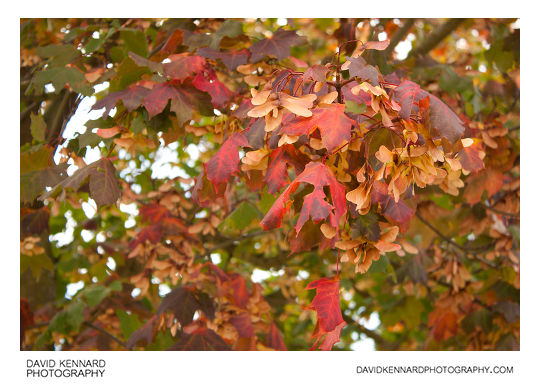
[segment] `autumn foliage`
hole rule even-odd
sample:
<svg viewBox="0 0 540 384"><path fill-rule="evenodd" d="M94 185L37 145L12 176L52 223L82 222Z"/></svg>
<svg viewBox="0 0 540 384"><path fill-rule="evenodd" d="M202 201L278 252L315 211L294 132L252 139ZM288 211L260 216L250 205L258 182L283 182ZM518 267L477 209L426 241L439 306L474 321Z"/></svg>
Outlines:
<svg viewBox="0 0 540 384"><path fill-rule="evenodd" d="M372 339L377 349L519 350L519 30L512 19L443 20L439 19L244 19L26 20L21 20L21 348L76 350L348 350L365 337ZM76 116L87 113L83 127L75 127ZM402 44L412 41L411 50L403 55ZM379 319L374 327L365 321Z"/></svg>

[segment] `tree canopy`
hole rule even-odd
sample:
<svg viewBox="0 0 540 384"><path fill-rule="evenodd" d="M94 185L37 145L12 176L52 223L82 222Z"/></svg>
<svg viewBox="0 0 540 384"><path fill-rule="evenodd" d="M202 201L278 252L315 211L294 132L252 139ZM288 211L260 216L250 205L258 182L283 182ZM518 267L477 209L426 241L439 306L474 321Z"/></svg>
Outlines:
<svg viewBox="0 0 540 384"><path fill-rule="evenodd" d="M517 19L20 19L20 194L21 350L350 350L367 338L380 350L519 350L520 204L520 31Z"/></svg>

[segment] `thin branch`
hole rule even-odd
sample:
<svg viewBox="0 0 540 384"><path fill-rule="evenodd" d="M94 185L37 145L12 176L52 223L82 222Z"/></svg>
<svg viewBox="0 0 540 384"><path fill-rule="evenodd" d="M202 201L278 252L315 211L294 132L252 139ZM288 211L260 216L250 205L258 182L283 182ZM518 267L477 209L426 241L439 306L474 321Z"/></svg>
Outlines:
<svg viewBox="0 0 540 384"><path fill-rule="evenodd" d="M497 209L490 206L484 206L485 209L501 215L510 217L519 218L520 218L520 213L515 213L502 211Z"/></svg>
<svg viewBox="0 0 540 384"><path fill-rule="evenodd" d="M386 55L391 54L396 46L406 37L409 31L414 24L416 19L412 18L408 18L404 23L392 36L389 44L387 48L382 52Z"/></svg>
<svg viewBox="0 0 540 384"><path fill-rule="evenodd" d="M448 36L462 23L467 19L453 18L438 27L425 39L414 49L409 53L408 57L415 56L419 56L427 54Z"/></svg>
<svg viewBox="0 0 540 384"><path fill-rule="evenodd" d="M229 239L218 244L211 248L207 249L205 253L201 255L197 255L194 259L200 259L209 257L212 253L220 249L222 249L234 244L240 241L251 238L260 236L266 233L270 233L273 231L255 231L257 232L252 232L236 238Z"/></svg>
<svg viewBox="0 0 540 384"><path fill-rule="evenodd" d="M42 102L40 101L35 101L29 105L25 110L20 113L20 121L21 121L37 106Z"/></svg>
<svg viewBox="0 0 540 384"><path fill-rule="evenodd" d="M122 346L127 350L131 350L122 340L118 339L118 338L107 331L99 327L94 324L87 321L82 322L84 325L96 330L112 339L117 343Z"/></svg>
<svg viewBox="0 0 540 384"><path fill-rule="evenodd" d="M343 319L347 322L347 326L355 328L357 332L361 333L374 340L377 345L383 350L394 350L398 347L401 342L397 343L394 343L387 340L381 335L375 331L371 330L360 324L351 317L343 313Z"/></svg>
<svg viewBox="0 0 540 384"><path fill-rule="evenodd" d="M416 211L416 217L424 224L436 234L441 238L448 243L465 252L478 251L489 249L492 245L476 247L470 247L458 244L453 240L447 236L441 233L441 232L425 219ZM479 261L485 262L487 264L485 261L480 259ZM489 265L492 267L497 267L494 265Z"/></svg>

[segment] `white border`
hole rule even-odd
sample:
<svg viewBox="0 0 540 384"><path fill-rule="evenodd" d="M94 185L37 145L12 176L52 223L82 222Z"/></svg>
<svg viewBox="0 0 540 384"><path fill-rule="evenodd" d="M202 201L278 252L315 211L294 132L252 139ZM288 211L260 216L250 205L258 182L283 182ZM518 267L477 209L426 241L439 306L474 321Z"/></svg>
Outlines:
<svg viewBox="0 0 540 384"><path fill-rule="evenodd" d="M488 379L490 383L512 380L521 383L528 383L537 378L538 320L538 266L537 224L533 220L538 220L538 179L540 160L537 155L539 124L533 120L537 109L538 50L537 35L538 13L531 2L483 1L454 1L437 3L433 1L393 1L375 2L351 1L329 2L273 0L269 2L241 1L182 2L177 0L154 2L144 1L114 2L102 0L76 3L72 1L30 1L12 4L2 24L5 50L2 61L3 79L7 84L2 95L3 117L2 138L5 145L0 152L3 175L1 191L2 213L3 274L1 282L4 295L2 323L3 360L2 382L51 382L45 379L29 380L25 378L26 358L104 358L108 362L105 379L61 379L65 382L155 382L169 380L188 383L201 381L273 383L277 381L318 383L375 381L384 382L469 382ZM522 30L521 75L525 80L521 89L521 125L525 128L521 161L523 214L521 225L522 269L521 352L376 352L372 353L348 352L288 352L284 353L252 352L215 353L121 352L19 352L19 297L13 293L19 285L19 251L17 241L19 234L19 209L15 202L19 201L19 135L15 112L19 109L19 100L10 93L18 91L19 41L19 17L92 17L103 16L118 17L125 15L136 17L243 17L264 16L341 17L355 14L366 17L429 17L520 17ZM374 375L368 377L354 373L357 365L460 364L514 365L514 375Z"/></svg>

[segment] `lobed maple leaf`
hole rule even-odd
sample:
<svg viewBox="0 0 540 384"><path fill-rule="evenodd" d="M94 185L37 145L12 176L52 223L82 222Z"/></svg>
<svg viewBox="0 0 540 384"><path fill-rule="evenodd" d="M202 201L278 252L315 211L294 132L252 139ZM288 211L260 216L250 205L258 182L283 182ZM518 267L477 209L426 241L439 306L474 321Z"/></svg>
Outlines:
<svg viewBox="0 0 540 384"><path fill-rule="evenodd" d="M269 158L269 163L266 175L264 180L268 187L268 193L273 194L279 190L288 183L288 177L287 166L290 165L295 167L297 175L302 172L306 160L299 155L293 145L283 145L272 152Z"/></svg>
<svg viewBox="0 0 540 384"><path fill-rule="evenodd" d="M414 210L411 208L401 199L396 202L392 195L389 193L387 185L380 181L376 180L373 184L372 191L372 203L380 203L383 215L390 220L398 224L402 228L408 227L408 224L414 214Z"/></svg>
<svg viewBox="0 0 540 384"><path fill-rule="evenodd" d="M351 128L358 124L345 114L345 104L334 104L326 106L320 106L312 111L312 117L304 117L298 116L284 122L279 134L285 134L293 136L310 135L316 129L320 130L323 146L330 152L332 152L344 143L350 140L351 136Z"/></svg>
<svg viewBox="0 0 540 384"><path fill-rule="evenodd" d="M103 118L107 117L111 109L113 109L118 101L121 100L128 111L133 111L141 105L143 100L152 90L140 85L131 85L123 90L110 93L106 96L94 104L91 109L94 110L105 108L104 112L102 116Z"/></svg>
<svg viewBox="0 0 540 384"><path fill-rule="evenodd" d="M284 342L282 337L277 327L273 321L271 324L270 331L268 334L267 341L267 345L275 350L277 350L286 351L287 349Z"/></svg>
<svg viewBox="0 0 540 384"><path fill-rule="evenodd" d="M315 81L323 83L326 81L326 76L330 69L325 66L321 65L315 65L310 67L304 72L303 76L303 80L306 81Z"/></svg>
<svg viewBox="0 0 540 384"><path fill-rule="evenodd" d="M137 235L129 244L129 248L133 249L137 247L138 244L144 244L147 240L153 244L157 244L161 239L163 234L161 226L159 223L144 227Z"/></svg>
<svg viewBox="0 0 540 384"><path fill-rule="evenodd" d="M198 322L184 328L180 340L168 349L174 351L229 351L230 347L225 342L219 335L201 323Z"/></svg>
<svg viewBox="0 0 540 384"><path fill-rule="evenodd" d="M463 168L464 169L470 172L475 172L475 173L484 168L484 163L480 157L478 150L470 146L464 148L458 152L458 158Z"/></svg>
<svg viewBox="0 0 540 384"><path fill-rule="evenodd" d="M248 49L244 49L238 52L234 51L229 52L217 51L210 48L200 48L197 50L197 54L203 57L211 59L220 59L222 62L229 70L234 71L239 65L243 65L247 63L249 55Z"/></svg>
<svg viewBox="0 0 540 384"><path fill-rule="evenodd" d="M251 55L250 62L257 62L269 55L272 55L281 60L290 55L290 47L303 44L307 41L306 37L300 36L296 34L296 31L291 31L280 29L274 33L272 37L261 40L253 44L250 49Z"/></svg>
<svg viewBox="0 0 540 384"><path fill-rule="evenodd" d="M346 325L341 312L339 300L339 292L340 280L338 276L331 278L321 278L308 284L307 289L316 289L316 294L309 308L315 310L317 314L317 324L313 336L317 338L313 347L316 346L321 338L326 335L325 339L319 347L324 350L330 350L335 343L339 341L341 329Z"/></svg>
<svg viewBox="0 0 540 384"><path fill-rule="evenodd" d="M427 109L426 114L428 118L427 124L429 124L428 129L432 137L436 139L444 137L453 143L460 139L463 134L465 129L461 120L448 106L435 96L424 90L417 84L409 80L405 80L392 92L392 99L399 103L401 107L399 112L399 116L404 119L409 120L411 113L420 113L420 101L427 98Z"/></svg>
<svg viewBox="0 0 540 384"><path fill-rule="evenodd" d="M103 158L77 170L72 176L66 178L57 184L49 191L41 195L38 199L43 200L49 197L55 197L63 190L71 189L77 191L88 179L90 196L96 202L98 209L104 205L113 204L120 198L121 194L116 177L116 170L109 159Z"/></svg>
<svg viewBox="0 0 540 384"><path fill-rule="evenodd" d="M168 310L172 310L176 318L183 327L191 323L192 323L194 315L197 310L202 310L206 316L213 320L214 316L214 304L208 295L189 286L179 286L166 295L161 302L155 314L159 316Z"/></svg>
<svg viewBox="0 0 540 384"><path fill-rule="evenodd" d="M227 182L234 173L238 171L239 156L238 147L248 147L250 146L245 136L240 133L233 133L223 144L216 154L204 165L207 177L213 184L217 194L220 185Z"/></svg>
<svg viewBox="0 0 540 384"><path fill-rule="evenodd" d="M168 210L164 205L153 203L142 206L139 210L140 215L146 218L153 224L159 223L165 218L171 216Z"/></svg>
<svg viewBox="0 0 540 384"><path fill-rule="evenodd" d="M299 220L301 224L296 226L296 232L299 233L308 216L319 218L324 215L329 218L331 225L338 229L340 219L346 211L345 189L343 185L338 182L333 173L327 166L319 162L311 162L306 165L304 170L283 192L278 198L262 220L261 225L264 230L268 230L280 227L283 218L290 205L288 202L290 195L295 192L301 182L305 182L313 185L315 194L307 204L305 200L301 211ZM324 198L324 185L329 187L333 205L329 204L320 198L321 194ZM333 208L334 212L329 211Z"/></svg>
<svg viewBox="0 0 540 384"><path fill-rule="evenodd" d="M428 327L430 327L432 333L435 340L440 342L449 338L456 335L458 331L458 320L456 315L451 309L447 308L441 308L439 307L429 314L428 323Z"/></svg>
<svg viewBox="0 0 540 384"><path fill-rule="evenodd" d="M206 65L206 61L203 57L195 55L178 54L168 57L171 61L163 64L163 73L170 78L176 80L183 82L184 80L197 74L204 70Z"/></svg>
<svg viewBox="0 0 540 384"><path fill-rule="evenodd" d="M467 184L464 191L464 198L471 206L481 201L483 193L485 190L488 198L492 196L500 190L503 185L503 174L499 169L488 168L480 171L476 174L471 174L467 179Z"/></svg>
<svg viewBox="0 0 540 384"><path fill-rule="evenodd" d="M378 70L374 66L367 64L364 58L360 56L356 58L347 58L350 63L347 68L349 71L351 77L356 77L363 81L363 80L367 80L374 86L379 86L379 78L380 74Z"/></svg>
<svg viewBox="0 0 540 384"><path fill-rule="evenodd" d="M208 115L212 115L212 108L209 94L200 91L187 82L180 86L173 82L166 81L166 82L155 84L150 93L145 96L142 103L147 110L150 118L163 111L170 99L171 101L171 108L176 114L180 125L192 118L194 111L199 110L204 114Z"/></svg>
<svg viewBox="0 0 540 384"><path fill-rule="evenodd" d="M209 68L204 71L200 71L197 75L193 80L193 86L198 89L202 91L206 92L211 95L212 104L217 108L221 108L225 106L235 94L227 88L223 83L218 80L216 73L213 69Z"/></svg>
<svg viewBox="0 0 540 384"><path fill-rule="evenodd" d="M255 336L254 328L250 317L249 313L243 312L230 318L230 323L234 326L238 333L239 337L247 337L249 338Z"/></svg>
<svg viewBox="0 0 540 384"><path fill-rule="evenodd" d="M136 345L142 340L144 340L148 346L151 343L155 333L158 320L158 315L154 315L142 326L136 331L132 333L129 339L126 343L126 347L129 349L133 348Z"/></svg>

